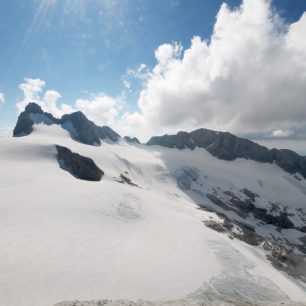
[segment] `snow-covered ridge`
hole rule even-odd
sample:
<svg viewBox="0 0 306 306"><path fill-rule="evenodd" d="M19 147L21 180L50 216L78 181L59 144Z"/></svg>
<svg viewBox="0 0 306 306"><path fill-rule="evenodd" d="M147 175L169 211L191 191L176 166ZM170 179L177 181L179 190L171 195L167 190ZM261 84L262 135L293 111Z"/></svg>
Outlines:
<svg viewBox="0 0 306 306"><path fill-rule="evenodd" d="M116 143L120 137L119 135L107 126L98 126L93 122L87 119L87 117L81 112L75 112L71 114L65 115L60 119L55 118L51 114L44 112L38 104L32 102L27 105L24 111L20 114L15 128L12 134L16 137L26 136L32 133L34 125L42 123L48 125L60 125L64 129L68 131L72 139L88 145L100 145L102 140L108 139Z"/></svg>
<svg viewBox="0 0 306 306"><path fill-rule="evenodd" d="M274 163L290 174L300 173L306 179L306 157L298 155L296 152L285 149L280 150L275 148L270 150L265 147L247 139L241 138L227 132L218 132L202 128L189 133L185 132L180 132L175 135L165 135L151 138L147 144L150 145L158 145L170 148L184 149L188 148L193 149L197 147L205 149L214 156L220 159L227 160L234 160L238 158L243 158L265 163Z"/></svg>
<svg viewBox="0 0 306 306"><path fill-rule="evenodd" d="M121 138L116 142L103 142L103 146L90 146L73 140L69 132L57 124L48 125L41 123L32 125L33 130L29 136L0 140L0 258L0 305L13 306L52 306L61 301L111 299L163 301L189 298L198 303L221 301L252 302L265 301L270 305L290 300L306 303L305 266L305 241L306 181L300 174L293 175L283 170L278 165L239 158L232 161L218 159L202 148L180 150L157 146L149 146L131 143ZM78 180L58 166L56 145L67 147L73 152L91 158L104 173L101 181L91 182Z"/></svg>

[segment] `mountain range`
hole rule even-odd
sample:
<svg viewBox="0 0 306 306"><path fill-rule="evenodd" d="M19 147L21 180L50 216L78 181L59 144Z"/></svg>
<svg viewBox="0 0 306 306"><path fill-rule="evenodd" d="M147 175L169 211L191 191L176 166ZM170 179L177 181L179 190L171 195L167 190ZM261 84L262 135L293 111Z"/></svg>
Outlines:
<svg viewBox="0 0 306 306"><path fill-rule="evenodd" d="M174 135L154 136L145 144L141 144L137 138L123 137L107 126L97 126L80 111L57 118L33 102L20 114L12 138L0 140L1 177L0 182L1 203L0 242L0 282L4 291L0 295L0 304L8 306L26 305L37 306L53 305L62 300L72 300L57 305L75 305L75 300L122 299L135 301L139 299L155 301L185 299L191 303L204 303L222 301L249 303L263 301L267 303L306 302L306 158L290 150L269 149L256 143L229 133L200 129L190 132L181 131ZM89 305L103 305L97 301Z"/></svg>

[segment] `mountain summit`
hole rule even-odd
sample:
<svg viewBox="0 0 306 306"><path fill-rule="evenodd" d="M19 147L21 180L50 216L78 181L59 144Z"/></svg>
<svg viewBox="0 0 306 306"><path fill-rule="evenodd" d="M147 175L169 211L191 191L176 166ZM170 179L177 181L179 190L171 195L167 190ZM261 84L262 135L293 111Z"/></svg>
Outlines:
<svg viewBox="0 0 306 306"><path fill-rule="evenodd" d="M13 137L19 137L26 136L32 133L34 124L38 124L42 123L48 125L52 125L54 124L59 125L70 133L70 135L73 139L85 144L92 145L100 145L102 140L108 139L114 142L118 141L120 135L115 132L110 128L106 126L98 126L87 118L82 112L78 111L71 114L63 115L61 119L58 119L49 113L43 111L41 107L33 102L27 105L24 111L20 114L15 128L13 132Z"/></svg>

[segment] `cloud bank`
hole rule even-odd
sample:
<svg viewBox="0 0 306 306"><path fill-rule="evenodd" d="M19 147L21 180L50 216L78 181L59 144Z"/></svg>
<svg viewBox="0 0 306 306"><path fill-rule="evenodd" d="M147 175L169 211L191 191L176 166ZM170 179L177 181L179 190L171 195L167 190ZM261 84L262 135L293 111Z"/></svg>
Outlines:
<svg viewBox="0 0 306 306"><path fill-rule="evenodd" d="M57 116L77 110L81 110L92 120L99 124L109 125L123 135L139 136L143 141L154 135L176 132L180 130L190 130L202 127L231 132L239 135L278 138L306 138L306 13L296 22L288 24L281 19L268 0L244 0L239 8L231 9L224 3L217 14L213 32L209 40L204 40L198 36L192 37L190 48L184 49L180 43L162 44L155 51L156 65L151 68L144 64L133 70L129 69L122 79L127 92L131 92L131 81L137 79L142 87L139 95L137 111L123 113L123 102L121 98L114 98L102 93L90 95L88 99L77 99L73 105L58 102L61 96L59 92L52 90L44 91L45 82L39 79L26 79L20 87L24 94L24 98L16 104L20 112L28 102L35 101L41 105L43 109Z"/></svg>
<svg viewBox="0 0 306 306"><path fill-rule="evenodd" d="M213 33L209 41L196 36L191 41L191 46L183 51L179 44L162 44L155 52L156 64L146 76L138 101L139 111L124 114L122 124L127 126L131 131L136 130L141 133L141 138L147 138L155 134L205 127L220 130L224 130L244 135L251 134L279 137L292 137L298 133L305 136L306 110L306 12L296 23L286 24L272 8L269 0L244 0L240 7L232 10L224 3L217 14Z"/></svg>

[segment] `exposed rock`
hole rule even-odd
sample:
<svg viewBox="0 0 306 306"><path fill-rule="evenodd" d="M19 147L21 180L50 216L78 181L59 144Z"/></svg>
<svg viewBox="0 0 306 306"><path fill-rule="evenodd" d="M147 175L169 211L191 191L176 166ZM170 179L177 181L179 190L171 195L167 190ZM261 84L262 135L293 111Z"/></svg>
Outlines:
<svg viewBox="0 0 306 306"><path fill-rule="evenodd" d="M234 160L238 158L243 158L265 163L275 163L284 170L292 174L299 173L306 179L306 158L290 150L282 150L274 149L270 150L265 147L246 139L238 137L227 132L218 132L206 129L199 129L190 133L184 132L180 132L175 135L156 136L151 138L147 144L148 145L158 145L170 148L184 149L186 148L194 150L197 147L206 149L211 154L219 159L228 160Z"/></svg>
<svg viewBox="0 0 306 306"><path fill-rule="evenodd" d="M102 127L95 125L95 123L87 119L87 118L82 112L78 111L71 114L65 115L62 117L61 122L62 127L67 130L70 134L72 138L82 143L90 145L101 145L101 140L108 139L115 142L121 137L108 127L104 126Z"/></svg>
<svg viewBox="0 0 306 306"><path fill-rule="evenodd" d="M179 188L183 190L190 190L193 183L198 181L199 177L199 173L197 169L192 167L183 167L179 169L174 173L174 175L177 180L177 184Z"/></svg>
<svg viewBox="0 0 306 306"><path fill-rule="evenodd" d="M134 137L132 138L128 136L124 136L124 139L129 142L132 143L136 144L140 144L140 142L137 137Z"/></svg>
<svg viewBox="0 0 306 306"><path fill-rule="evenodd" d="M259 198L259 195L251 191L246 188L244 188L239 191L243 193L248 197L249 197L252 202L255 202L256 198Z"/></svg>
<svg viewBox="0 0 306 306"><path fill-rule="evenodd" d="M244 226L240 223L238 223L241 230L242 230L242 234L234 233L233 232L233 236L238 239L250 245L257 246L261 244L264 239L264 238L259 235L253 230Z"/></svg>
<svg viewBox="0 0 306 306"><path fill-rule="evenodd" d="M60 120L54 117L50 113L44 112L40 106L38 104L34 103L29 103L26 107L24 111L20 114L18 118L17 123L13 131L13 136L16 137L25 136L30 134L33 130L33 125L39 123L43 123L49 125L55 124L59 124Z"/></svg>
<svg viewBox="0 0 306 306"><path fill-rule="evenodd" d="M216 231L221 233L225 232L225 229L222 224L213 220L207 220L203 222L206 224L205 225L210 228Z"/></svg>
<svg viewBox="0 0 306 306"><path fill-rule="evenodd" d="M213 194L208 193L207 196L208 199L213 203L225 210L230 210L229 206L226 204L220 199L215 195Z"/></svg>
<svg viewBox="0 0 306 306"><path fill-rule="evenodd" d="M72 138L82 143L90 145L100 145L101 141L96 129L94 123L88 120L86 116L81 112L74 112L74 113L63 116L61 120L61 124L63 128L67 130L70 134Z"/></svg>
<svg viewBox="0 0 306 306"><path fill-rule="evenodd" d="M18 137L28 135L33 131L33 128L34 122L26 112L23 112L19 115L17 123L13 131L13 135L14 137Z"/></svg>
<svg viewBox="0 0 306 306"><path fill-rule="evenodd" d="M293 251L291 251L286 249L286 248L275 243L270 240L266 239L264 242L263 247L266 251L271 251L271 255L281 261L289 260L288 259Z"/></svg>
<svg viewBox="0 0 306 306"><path fill-rule="evenodd" d="M294 224L290 221L288 213L286 211L280 210L273 215L269 213L267 209L263 208L259 208L254 205L252 200L259 196L247 189L243 189L243 192L249 194L250 198L242 200L233 193L229 191L222 192L226 195L229 196L228 200L222 200L216 195L209 193L207 194L207 198L213 203L225 210L231 210L240 216L244 218L249 214L252 213L256 219L261 220L267 224L271 224L275 226L280 228L285 229L295 228Z"/></svg>
<svg viewBox="0 0 306 306"><path fill-rule="evenodd" d="M292 251L268 239L264 241L263 246L264 250L265 250L271 254L266 256L273 266L279 270L281 270L293 277L301 280L305 282L306 280L306 259L303 257L296 254Z"/></svg>
<svg viewBox="0 0 306 306"><path fill-rule="evenodd" d="M123 184L125 183L134 187L140 187L137 184L133 183L131 179L122 174L120 174L120 178L118 179L119 178L115 178L116 181Z"/></svg>
<svg viewBox="0 0 306 306"><path fill-rule="evenodd" d="M92 159L83 156L77 153L74 153L70 150L68 148L56 145L58 162L61 168L67 171L77 178L79 179L91 181L100 181L104 173L101 169L99 169Z"/></svg>
<svg viewBox="0 0 306 306"><path fill-rule="evenodd" d="M107 126L96 126L98 131L98 136L99 134L100 139L105 140L110 140L114 142L118 141L118 140L122 137L110 128Z"/></svg>
<svg viewBox="0 0 306 306"><path fill-rule="evenodd" d="M29 103L26 107L24 112L21 113L19 117L15 128L12 135L16 137L29 135L33 130L33 124L43 123L47 125L55 124L60 125L70 133L70 135L73 139L85 144L92 145L100 145L102 140L110 140L116 142L121 137L110 128L106 126L98 126L87 118L82 112L75 112L71 114L65 115L60 119L55 118L52 114L43 111L39 105L35 103Z"/></svg>

